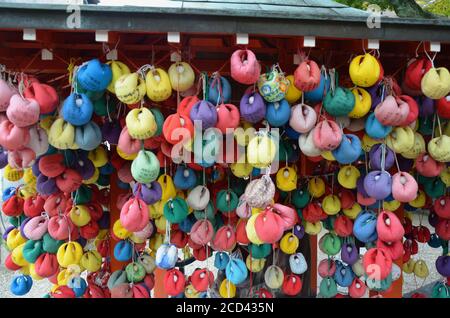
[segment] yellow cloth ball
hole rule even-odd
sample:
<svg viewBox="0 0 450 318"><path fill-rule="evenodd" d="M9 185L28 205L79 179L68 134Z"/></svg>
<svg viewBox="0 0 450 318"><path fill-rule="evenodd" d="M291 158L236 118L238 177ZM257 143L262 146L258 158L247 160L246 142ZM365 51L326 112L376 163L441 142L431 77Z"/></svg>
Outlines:
<svg viewBox="0 0 450 318"><path fill-rule="evenodd" d="M299 90L294 84L294 76L292 75L288 75L287 77L286 75L286 80L289 81L290 85L289 83L288 89L286 93L285 98L288 102L288 103L292 104L299 100L302 95L302 91Z"/></svg>
<svg viewBox="0 0 450 318"><path fill-rule="evenodd" d="M107 88L108 91L114 94L115 94L115 84L118 79L122 76L125 75L130 74L130 70L128 66L122 62L113 60L114 61L108 61L107 64L110 65L111 70L112 74L112 79L110 83Z"/></svg>
<svg viewBox="0 0 450 318"><path fill-rule="evenodd" d="M304 224L305 233L309 234L310 235L318 235L322 229L322 224L320 221L313 223L305 221Z"/></svg>
<svg viewBox="0 0 450 318"><path fill-rule="evenodd" d="M228 280L226 279L224 279L220 285L219 289L219 293L222 298L234 298L236 295L236 289L235 285Z"/></svg>
<svg viewBox="0 0 450 318"><path fill-rule="evenodd" d="M279 170L276 175L276 182L277 188L278 188L283 191L287 192L295 190L297 186L297 173L294 168L290 167L286 167L279 169Z"/></svg>
<svg viewBox="0 0 450 318"><path fill-rule="evenodd" d="M82 205L75 205L77 206L73 206L69 213L69 216L73 224L74 224L79 227L81 227L87 225L91 220L91 218L89 210L86 206Z"/></svg>
<svg viewBox="0 0 450 318"><path fill-rule="evenodd" d="M118 219L114 222L113 227L113 232L116 237L122 240L123 240L129 237L132 233L128 231L124 228L120 222L120 219Z"/></svg>
<svg viewBox="0 0 450 318"><path fill-rule="evenodd" d="M280 248L283 252L284 253L289 255L294 254L299 246L299 238L292 233L290 232L285 234L284 235L280 241Z"/></svg>
<svg viewBox="0 0 450 318"><path fill-rule="evenodd" d="M259 214L253 214L248 220L246 226L246 230L247 236L250 242L254 243L252 244L257 244L259 245L264 243L257 235L255 228L255 224L256 218L258 215Z"/></svg>
<svg viewBox="0 0 450 318"><path fill-rule="evenodd" d="M70 265L79 264L83 254L83 249L79 243L78 242L70 241L72 242L67 242L61 245L58 250L57 253L57 260L60 265L61 266L66 268Z"/></svg>
<svg viewBox="0 0 450 318"><path fill-rule="evenodd" d="M20 180L23 176L24 173L23 170L19 170L12 168L8 163L3 170L3 175L6 180L11 182L15 182Z"/></svg>
<svg viewBox="0 0 450 318"><path fill-rule="evenodd" d="M334 215L338 214L341 209L341 203L339 197L335 195L330 194L325 197L322 202L322 207L324 211L327 215Z"/></svg>
<svg viewBox="0 0 450 318"><path fill-rule="evenodd" d="M349 71L350 77L352 81L356 86L365 87L370 87L374 85L380 78L381 67L378 61L375 57L368 53L356 56L351 62L349 67Z"/></svg>
<svg viewBox="0 0 450 318"><path fill-rule="evenodd" d="M20 230L15 228L8 233L6 241L7 248L11 251L15 249L17 247L27 242L27 239L22 236Z"/></svg>
<svg viewBox="0 0 450 318"><path fill-rule="evenodd" d="M361 206L356 202L348 209L344 209L342 210L344 214L345 215L351 219L353 220L356 219L356 218L362 210Z"/></svg>
<svg viewBox="0 0 450 318"><path fill-rule="evenodd" d="M94 166L98 168L103 166L108 163L108 154L106 149L102 146L98 146L96 149L89 151L88 155L88 159L91 160L94 165Z"/></svg>
<svg viewBox="0 0 450 318"><path fill-rule="evenodd" d="M308 181L308 191L311 195L312 196L318 198L316 197L321 197L325 192L325 183L323 179L319 177L314 177Z"/></svg>
<svg viewBox="0 0 450 318"><path fill-rule="evenodd" d="M15 264L22 267L25 266L27 266L29 263L24 259L23 254L23 249L25 245L25 243L22 243L13 249L11 254L11 258L14 264Z"/></svg>
<svg viewBox="0 0 450 318"><path fill-rule="evenodd" d="M355 167L351 165L347 165L340 168L337 178L340 185L347 189L355 189L357 185L357 181L360 176L361 175L359 170Z"/></svg>
<svg viewBox="0 0 450 318"><path fill-rule="evenodd" d="M90 272L95 272L99 270L100 270L102 263L102 257L98 251L92 250L93 251L88 251L83 254L80 261L80 265L85 269Z"/></svg>
<svg viewBox="0 0 450 318"><path fill-rule="evenodd" d="M260 259L255 259L251 257L248 255L246 259L246 265L250 272L257 273L261 271L262 271L265 265L266 260L264 258Z"/></svg>

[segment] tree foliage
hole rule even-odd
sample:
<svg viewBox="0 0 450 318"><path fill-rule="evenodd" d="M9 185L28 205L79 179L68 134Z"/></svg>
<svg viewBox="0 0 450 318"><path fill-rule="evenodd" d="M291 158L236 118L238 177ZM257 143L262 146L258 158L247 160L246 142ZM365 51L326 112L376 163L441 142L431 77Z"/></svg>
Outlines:
<svg viewBox="0 0 450 318"><path fill-rule="evenodd" d="M445 16L450 17L450 0L385 0L337 0L337 2L356 8L364 10L371 4L376 4L383 10L389 9L390 10L394 10L399 17L435 18L438 16Z"/></svg>
<svg viewBox="0 0 450 318"><path fill-rule="evenodd" d="M437 15L441 15L443 16L450 17L450 0L440 0L436 1L417 1L425 10Z"/></svg>

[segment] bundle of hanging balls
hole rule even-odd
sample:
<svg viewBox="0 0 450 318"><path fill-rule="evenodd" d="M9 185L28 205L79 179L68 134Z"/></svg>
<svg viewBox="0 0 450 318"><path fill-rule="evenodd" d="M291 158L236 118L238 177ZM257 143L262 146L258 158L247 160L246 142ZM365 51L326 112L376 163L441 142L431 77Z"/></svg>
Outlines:
<svg viewBox="0 0 450 318"><path fill-rule="evenodd" d="M274 297L276 292L293 297L301 293L308 262L299 250L303 238L327 230L319 242L319 249L328 256L318 263L321 297L342 297L342 287L350 297L366 297L369 291L383 294L402 273L425 279L430 271L421 255L424 243L443 252L435 261L436 269L443 279L436 283L430 295L415 294L415 297L449 298L450 257L447 250L450 237L450 73L445 67L435 68L430 59L418 57L409 62L400 84L394 77L385 76L381 63L369 53L355 57L350 63L349 73L353 88L342 87L337 71L320 66L310 58L303 58L293 74L286 76L277 64L264 74L255 55L249 50L238 50L230 57L231 79L218 74L201 74L202 92L196 91L196 75L188 63L176 62L167 70L147 65L133 72L123 62L113 61L103 64L96 58L77 66L70 77L71 93L61 99L54 88L31 76L23 75L15 87L11 81L0 80L0 163L5 179L19 185L5 189L2 196L2 213L10 225L2 234L9 252L4 265L16 274L10 285L11 292L19 296L28 294L35 280L48 279L53 285L46 298L102 298L111 297L150 298L155 283L154 269L165 269L164 291L172 297L209 297L215 284L221 297ZM226 134L232 134L233 147L245 147L239 162L222 163L219 159L226 151ZM247 295L238 294L239 287L257 272L263 273L264 287ZM304 177L300 172L300 155L327 168ZM207 264L186 276L179 268L183 260L194 258ZM248 86L238 105L231 104L232 80ZM156 105L179 96L175 114L166 114L165 108ZM422 224L413 225L411 216L428 210L429 228ZM111 181L125 191L115 202L110 202ZM109 205L117 205L121 217L110 225ZM125 265L119 270L111 271L110 255ZM249 253L247 257L235 252L238 245ZM251 127L264 128L251 134L242 131ZM195 121L201 122L203 133L194 130ZM395 212L402 206L406 214L400 219ZM266 128L279 128L278 139ZM219 282L213 266L224 274ZM285 255L289 262L277 263L281 255ZM402 269L396 262L402 260Z"/></svg>

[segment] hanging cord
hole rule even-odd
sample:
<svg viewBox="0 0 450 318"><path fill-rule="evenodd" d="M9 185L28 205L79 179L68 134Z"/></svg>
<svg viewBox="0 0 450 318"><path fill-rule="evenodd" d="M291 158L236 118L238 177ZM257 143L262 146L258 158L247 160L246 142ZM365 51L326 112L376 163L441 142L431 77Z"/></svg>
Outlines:
<svg viewBox="0 0 450 318"><path fill-rule="evenodd" d="M442 131L441 123L440 121L439 114L438 116L436 112L435 115L437 119L438 125L440 136L441 137L443 136Z"/></svg>
<svg viewBox="0 0 450 318"><path fill-rule="evenodd" d="M382 150L381 167L381 171L384 172L385 172L385 168L386 152L386 147L385 143L383 143L381 144Z"/></svg>
<svg viewBox="0 0 450 318"><path fill-rule="evenodd" d="M111 51L118 50L118 46L120 42L120 36L114 46L113 50L110 49L108 44L105 42L102 43L102 49L103 53L102 57L106 57Z"/></svg>
<svg viewBox="0 0 450 318"><path fill-rule="evenodd" d="M364 38L361 43L362 43L362 47L364 54L367 54L365 42Z"/></svg>
<svg viewBox="0 0 450 318"><path fill-rule="evenodd" d="M207 100L206 99L208 95L208 84L207 86L208 80L208 75L205 73L201 73L203 74L202 79L202 86L203 96L203 100Z"/></svg>
<svg viewBox="0 0 450 318"><path fill-rule="evenodd" d="M368 164L367 156L367 152L364 151L364 155L365 159L364 161L365 165L365 169L366 175L369 173Z"/></svg>
<svg viewBox="0 0 450 318"><path fill-rule="evenodd" d="M170 223L166 218L166 220L165 237L164 242L170 244L171 244L170 238L171 234L171 227ZM171 204L172 200L173 199L169 199L169 204Z"/></svg>
<svg viewBox="0 0 450 318"><path fill-rule="evenodd" d="M337 74L335 69L334 68L330 70L329 69L330 81L330 90L333 95L335 91L337 83Z"/></svg>
<svg viewBox="0 0 450 318"><path fill-rule="evenodd" d="M177 111L180 103L180 93L179 89L180 79L180 72L177 71L176 74L177 72L177 88L179 88L175 91L177 91Z"/></svg>
<svg viewBox="0 0 450 318"><path fill-rule="evenodd" d="M436 67L434 65L434 61L437 55L437 52L434 52L434 54L432 58L424 48L424 50L425 54L430 61L432 65L432 68Z"/></svg>
<svg viewBox="0 0 450 318"><path fill-rule="evenodd" d="M60 215L61 213L64 220L67 224L68 228L68 240L69 242L73 241L71 239L71 233L72 229L69 221L68 220L67 216L63 213L60 211L59 210Z"/></svg>
<svg viewBox="0 0 450 318"><path fill-rule="evenodd" d="M109 92L108 95L107 93L105 97L106 101L106 106L107 114L109 122L112 122L112 119L110 113L109 105L110 97Z"/></svg>
<svg viewBox="0 0 450 318"><path fill-rule="evenodd" d="M38 50L33 56L31 60L29 62L22 70L22 72L26 72L31 65L33 64L37 57L41 54L41 50Z"/></svg>
<svg viewBox="0 0 450 318"><path fill-rule="evenodd" d="M213 79L210 86L212 90L217 84L218 94L219 92L216 103L216 107L220 104L218 103L223 103L223 93L222 88L221 77L218 71L217 71L212 74L212 77Z"/></svg>
<svg viewBox="0 0 450 318"><path fill-rule="evenodd" d="M124 51L120 51L121 56L126 60L128 64L132 64L131 65L135 70L139 70L139 68L130 58L129 59L127 55L122 52ZM119 54L119 51L118 52Z"/></svg>
<svg viewBox="0 0 450 318"><path fill-rule="evenodd" d="M397 169L400 174L402 172L400 168L397 156L395 152L394 153L394 157Z"/></svg>
<svg viewBox="0 0 450 318"><path fill-rule="evenodd" d="M435 133L435 128L437 113L434 113L433 117L432 128L432 134L431 139L434 139Z"/></svg>
<svg viewBox="0 0 450 318"><path fill-rule="evenodd" d="M423 45L425 51L425 47L423 41L420 41L416 48L415 53L415 55L416 59L419 55L418 51L421 45Z"/></svg>
<svg viewBox="0 0 450 318"><path fill-rule="evenodd" d="M0 213L0 219L3 229L3 233L5 233L7 228L6 227L3 217L2 213Z"/></svg>
<svg viewBox="0 0 450 318"><path fill-rule="evenodd" d="M146 64L137 69L137 73L140 74L141 78L144 79L145 79L147 71L154 71L154 66L152 65Z"/></svg>

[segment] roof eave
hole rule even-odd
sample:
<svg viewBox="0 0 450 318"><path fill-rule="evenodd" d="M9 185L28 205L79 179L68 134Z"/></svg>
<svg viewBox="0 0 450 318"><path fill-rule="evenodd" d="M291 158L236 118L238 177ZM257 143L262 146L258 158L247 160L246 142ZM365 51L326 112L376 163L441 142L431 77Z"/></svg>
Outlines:
<svg viewBox="0 0 450 318"><path fill-rule="evenodd" d="M81 10L81 21L80 30L142 31L151 32L167 32L171 31L201 33L240 33L299 36L308 35L341 38L369 38L383 40L422 40L450 42L450 19L415 19L383 18L379 20L381 28L368 28L367 16L358 16L292 14L288 15L274 12L221 11L197 8L157 7L112 6L82 5ZM67 23L67 18L72 12L70 7L63 5L25 4L19 6L16 4L0 3L0 29L19 29L26 28L72 30Z"/></svg>

